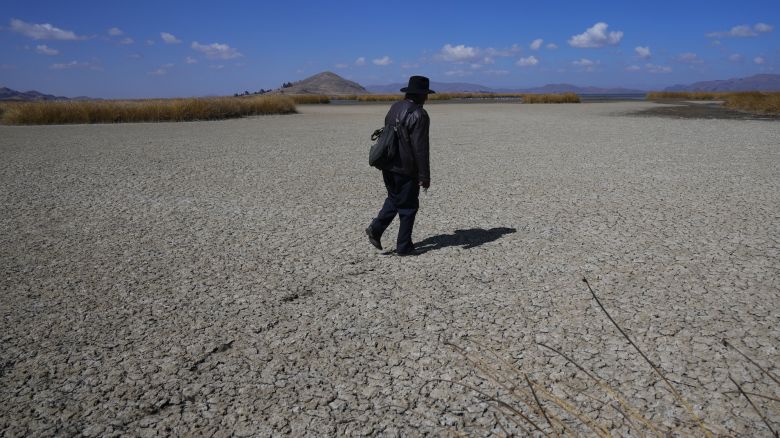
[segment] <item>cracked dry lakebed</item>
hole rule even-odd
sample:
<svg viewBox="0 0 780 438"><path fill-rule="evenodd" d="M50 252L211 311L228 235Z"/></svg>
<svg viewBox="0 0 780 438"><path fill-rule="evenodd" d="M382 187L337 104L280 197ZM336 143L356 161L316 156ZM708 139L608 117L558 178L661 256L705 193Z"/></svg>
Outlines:
<svg viewBox="0 0 780 438"><path fill-rule="evenodd" d="M414 235L422 254L403 258L373 249L363 233L385 196L380 173L366 164L370 133L380 125L389 104L300 106L300 114L208 122L32 127L0 126L0 436L144 436L513 435L641 436L645 434L768 436L780 428L780 128L776 121L675 119L634 115L657 105L641 101L571 105L431 104L432 188L422 198ZM397 220L382 239L387 251L394 248Z"/></svg>

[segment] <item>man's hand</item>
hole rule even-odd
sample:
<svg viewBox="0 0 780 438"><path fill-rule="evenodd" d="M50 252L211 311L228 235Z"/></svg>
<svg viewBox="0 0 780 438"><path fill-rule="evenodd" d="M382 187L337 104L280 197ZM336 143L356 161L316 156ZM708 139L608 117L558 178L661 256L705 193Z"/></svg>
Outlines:
<svg viewBox="0 0 780 438"><path fill-rule="evenodd" d="M430 181L420 181L419 180L418 185L427 190L430 186Z"/></svg>

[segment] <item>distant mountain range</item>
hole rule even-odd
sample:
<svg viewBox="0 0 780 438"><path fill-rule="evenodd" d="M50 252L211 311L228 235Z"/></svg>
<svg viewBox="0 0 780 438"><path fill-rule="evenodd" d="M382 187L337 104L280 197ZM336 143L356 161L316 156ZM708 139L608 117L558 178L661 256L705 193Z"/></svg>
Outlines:
<svg viewBox="0 0 780 438"><path fill-rule="evenodd" d="M68 97L57 96L45 94L35 91L20 92L3 86L0 90L0 100L5 101L39 101L62 100L68 100Z"/></svg>
<svg viewBox="0 0 780 438"><path fill-rule="evenodd" d="M343 78L334 73L326 71L296 82L288 83L283 87L270 92L276 94L311 94L344 95L367 94L371 93L392 94L400 93L400 89L404 87L406 83L397 83L364 87L357 83ZM475 92L498 93L534 93L538 94L571 92L583 95L594 94L643 94L644 90L621 88L582 87L570 84L548 84L540 87L528 88L493 88L478 84L463 83L431 82L431 89L440 92ZM698 82L688 85L675 85L667 88L663 91L696 91L719 92L744 91L780 91L780 74L759 74L750 77ZM100 100L82 96L73 98L44 94L37 91L20 92L6 87L0 87L0 101L45 101L68 100Z"/></svg>
<svg viewBox="0 0 780 438"><path fill-rule="evenodd" d="M712 92L754 91L780 91L780 75L776 74L759 74L750 77L698 82L688 85L675 85L667 88L663 91L684 91L693 92L697 91Z"/></svg>
<svg viewBox="0 0 780 438"><path fill-rule="evenodd" d="M639 94L646 92L643 90L620 88L582 87L570 84L548 84L540 87L528 88L494 88L482 85L469 83L459 83L431 82L430 88L437 92L472 92L495 93L522 93L537 94L560 93L571 92L579 94ZM399 93L400 88L405 87L406 83L395 83L386 85L370 85L366 87L369 92L376 93Z"/></svg>
<svg viewBox="0 0 780 438"><path fill-rule="evenodd" d="M90 98L82 96L73 98L68 98L68 97L45 94L33 90L25 92L21 92L5 87L0 87L0 101L40 101L73 100L94 100Z"/></svg>

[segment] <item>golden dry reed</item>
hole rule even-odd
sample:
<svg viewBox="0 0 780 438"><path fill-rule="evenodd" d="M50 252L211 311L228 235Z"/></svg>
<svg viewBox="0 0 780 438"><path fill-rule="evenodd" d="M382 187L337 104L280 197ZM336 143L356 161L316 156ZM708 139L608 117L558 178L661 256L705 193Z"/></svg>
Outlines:
<svg viewBox="0 0 780 438"><path fill-rule="evenodd" d="M721 100L730 93L712 92L649 92L646 96L646 100L679 100L683 99L688 100Z"/></svg>
<svg viewBox="0 0 780 438"><path fill-rule="evenodd" d="M523 103L579 103L580 99L575 93L553 94L504 93L477 93L454 92L450 93L437 93L429 95L429 100L434 101L443 101L457 99L483 99L487 100L494 99L498 100L505 99L522 99ZM363 102L386 102L399 100L403 98L403 94L367 94L365 95L353 95L331 96L331 99L348 100L353 100Z"/></svg>
<svg viewBox="0 0 780 438"><path fill-rule="evenodd" d="M561 94L527 94L523 96L523 103L527 103L531 104L538 103L580 103L580 99L578 95L574 93L563 93Z"/></svg>
<svg viewBox="0 0 780 438"><path fill-rule="evenodd" d="M728 108L755 113L780 114L780 93L776 92L756 92L652 92L647 94L646 100L720 100L724 101L724 106Z"/></svg>
<svg viewBox="0 0 780 438"><path fill-rule="evenodd" d="M330 103L331 98L326 95L287 95L292 98L295 104L326 104Z"/></svg>
<svg viewBox="0 0 780 438"><path fill-rule="evenodd" d="M130 100L22 102L6 104L2 116L2 122L6 124L30 125L43 124L80 124L103 123L147 122L214 120L243 117L253 115L296 113L295 102L291 98L283 96L252 96L250 97L230 97L208 98Z"/></svg>
<svg viewBox="0 0 780 438"><path fill-rule="evenodd" d="M757 113L774 114L780 114L780 93L744 92L746 93L735 93L726 97L724 106L738 110Z"/></svg>

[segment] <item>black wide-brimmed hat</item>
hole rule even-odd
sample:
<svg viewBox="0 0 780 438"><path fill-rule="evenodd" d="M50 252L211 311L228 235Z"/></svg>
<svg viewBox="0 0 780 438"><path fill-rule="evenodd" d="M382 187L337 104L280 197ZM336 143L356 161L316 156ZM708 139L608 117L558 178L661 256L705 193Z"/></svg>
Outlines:
<svg viewBox="0 0 780 438"><path fill-rule="evenodd" d="M430 81L429 83L429 78L422 76L411 76L408 82L408 86L400 89L401 93L402 92L413 94L433 94L436 92L429 89Z"/></svg>

